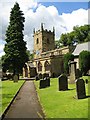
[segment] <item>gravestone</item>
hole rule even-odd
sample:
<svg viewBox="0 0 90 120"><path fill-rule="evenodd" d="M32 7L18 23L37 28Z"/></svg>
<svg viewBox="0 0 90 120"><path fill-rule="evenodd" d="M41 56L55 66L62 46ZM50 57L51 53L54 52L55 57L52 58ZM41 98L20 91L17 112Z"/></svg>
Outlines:
<svg viewBox="0 0 90 120"><path fill-rule="evenodd" d="M78 99L82 99L86 97L85 84L84 80L82 79L78 79L74 82L76 82L76 91L77 97Z"/></svg>
<svg viewBox="0 0 90 120"><path fill-rule="evenodd" d="M71 84L75 83L76 77L76 62L75 61L71 61L69 64L69 67L70 71L69 69L70 73L70 78L69 83Z"/></svg>
<svg viewBox="0 0 90 120"><path fill-rule="evenodd" d="M68 90L68 80L66 75L64 74L63 74L58 77L59 81L59 91L63 91Z"/></svg>
<svg viewBox="0 0 90 120"><path fill-rule="evenodd" d="M43 80L46 76L46 78L50 76L49 75L48 73L44 73L42 76Z"/></svg>
<svg viewBox="0 0 90 120"><path fill-rule="evenodd" d="M49 87L50 85L50 79L51 78L47 77L43 79L46 81L46 87Z"/></svg>
<svg viewBox="0 0 90 120"><path fill-rule="evenodd" d="M39 89L44 88L48 87L46 85L46 80L41 79L39 85Z"/></svg>
<svg viewBox="0 0 90 120"><path fill-rule="evenodd" d="M45 79L41 79L39 85L39 89L49 87L50 85L50 78L43 78Z"/></svg>
<svg viewBox="0 0 90 120"><path fill-rule="evenodd" d="M13 79L14 77L14 82L18 82L18 75L14 75L14 76Z"/></svg>

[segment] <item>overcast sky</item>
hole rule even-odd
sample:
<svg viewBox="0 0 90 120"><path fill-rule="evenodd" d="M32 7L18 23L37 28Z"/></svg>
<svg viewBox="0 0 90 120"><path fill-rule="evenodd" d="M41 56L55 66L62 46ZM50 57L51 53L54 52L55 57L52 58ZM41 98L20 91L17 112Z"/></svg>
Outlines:
<svg viewBox="0 0 90 120"><path fill-rule="evenodd" d="M43 1L39 2L32 0L2 0L2 2L0 2L1 13L0 14L1 15L0 18L1 22L0 20L0 55L1 57L4 53L3 50L5 42L4 40L5 38L5 32L9 22L10 12L14 5L16 1L19 3L20 7L24 14L25 20L24 26L25 24L24 33L24 39L27 43L27 48L32 51L33 49L33 28L36 28L36 30L40 29L40 26L41 22L46 23L44 24L44 28L46 28L52 30L53 26L55 27L55 38L56 40L59 39L61 34L64 33L71 32L74 26L78 25L79 26L86 24L88 24L88 2L53 2L41 2Z"/></svg>

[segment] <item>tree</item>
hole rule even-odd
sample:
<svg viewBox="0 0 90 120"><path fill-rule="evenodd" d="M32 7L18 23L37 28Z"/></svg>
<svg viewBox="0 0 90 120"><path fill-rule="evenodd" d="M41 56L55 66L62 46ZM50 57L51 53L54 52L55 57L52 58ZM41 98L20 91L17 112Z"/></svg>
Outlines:
<svg viewBox="0 0 90 120"><path fill-rule="evenodd" d="M68 37L67 34L62 34L60 39L60 43L64 46L67 46Z"/></svg>
<svg viewBox="0 0 90 120"><path fill-rule="evenodd" d="M83 25L85 26L82 26L78 27L80 26L75 26L73 27L73 31L69 33L62 34L59 41L57 42L56 43L56 49L58 47L59 48L62 46L60 45L67 46L74 46L77 42L77 44L80 43L86 42L90 41L90 25Z"/></svg>
<svg viewBox="0 0 90 120"><path fill-rule="evenodd" d="M61 44L59 40L56 40L55 43L55 48L57 49L61 47Z"/></svg>
<svg viewBox="0 0 90 120"><path fill-rule="evenodd" d="M17 74L21 73L23 67L26 61L27 63L28 59L28 56L26 52L27 48L26 47L26 43L23 39L23 34L24 26L23 21L24 23L25 19L23 16L24 15L22 11L21 11L18 3L16 2L14 6L11 11L10 16L10 21L8 27L6 31L6 40L5 38L6 43L4 48L5 54L2 58L2 66L4 71L8 70L12 72L14 73L12 74Z"/></svg>
<svg viewBox="0 0 90 120"><path fill-rule="evenodd" d="M83 50L79 55L79 65L82 75L86 75L88 71L90 68L90 52L89 51L85 51Z"/></svg>
<svg viewBox="0 0 90 120"><path fill-rule="evenodd" d="M34 54L32 52L31 54L29 50L27 50L27 53L29 57L29 60L33 60L34 56Z"/></svg>
<svg viewBox="0 0 90 120"><path fill-rule="evenodd" d="M64 55L64 72L67 74L69 74L69 60L73 61L74 59L74 55L72 53L68 53Z"/></svg>
<svg viewBox="0 0 90 120"><path fill-rule="evenodd" d="M87 41L87 42L90 41L89 35L90 36L90 25L84 25L84 26L80 26L80 27L79 26L76 26L73 29L75 33L75 37L77 39L78 43L82 43ZM89 38L89 39L88 38Z"/></svg>

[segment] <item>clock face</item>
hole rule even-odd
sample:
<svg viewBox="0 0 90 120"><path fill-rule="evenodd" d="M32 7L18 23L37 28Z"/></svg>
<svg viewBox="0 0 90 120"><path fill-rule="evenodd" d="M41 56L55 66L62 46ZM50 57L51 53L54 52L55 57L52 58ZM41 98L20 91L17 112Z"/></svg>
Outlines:
<svg viewBox="0 0 90 120"><path fill-rule="evenodd" d="M40 53L40 51L38 49L36 52L36 55L39 55Z"/></svg>

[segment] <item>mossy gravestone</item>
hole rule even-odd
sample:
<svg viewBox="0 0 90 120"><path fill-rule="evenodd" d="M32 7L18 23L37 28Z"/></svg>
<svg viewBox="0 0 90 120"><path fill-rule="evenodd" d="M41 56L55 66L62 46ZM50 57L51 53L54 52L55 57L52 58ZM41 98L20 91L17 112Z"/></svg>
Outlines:
<svg viewBox="0 0 90 120"><path fill-rule="evenodd" d="M68 80L66 75L64 74L63 74L58 77L59 81L58 79L59 83L59 91L63 91L68 90Z"/></svg>
<svg viewBox="0 0 90 120"><path fill-rule="evenodd" d="M14 77L14 82L18 82L18 75L14 75L14 76L13 79Z"/></svg>
<svg viewBox="0 0 90 120"><path fill-rule="evenodd" d="M77 99L82 99L86 97L85 84L84 80L82 79L78 79L74 82L76 82L76 89Z"/></svg>

